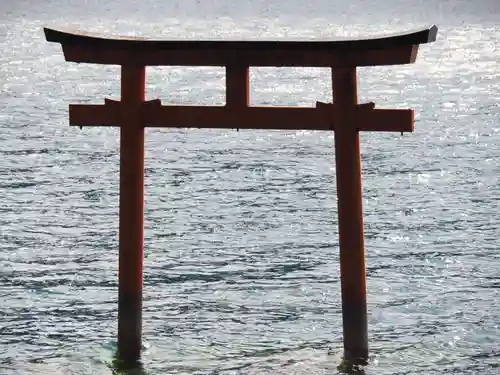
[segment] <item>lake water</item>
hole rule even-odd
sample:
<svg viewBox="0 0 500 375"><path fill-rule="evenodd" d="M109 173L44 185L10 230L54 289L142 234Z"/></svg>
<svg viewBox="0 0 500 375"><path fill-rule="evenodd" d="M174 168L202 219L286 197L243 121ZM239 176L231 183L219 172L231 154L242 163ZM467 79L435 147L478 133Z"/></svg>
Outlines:
<svg viewBox="0 0 500 375"><path fill-rule="evenodd" d="M359 69L359 101L373 101L381 108L413 108L416 112L416 131L410 135L365 133L361 135L371 359L366 374L500 374L500 251L500 25L500 3L496 0L399 0L241 1L217 0L152 1L0 0L0 351L0 374L111 374L108 365L116 348L117 289L118 133L117 129L68 127L68 103L102 103L105 97L119 97L119 68L65 63L59 45L44 42L43 25L75 25L91 31L173 38L319 38L383 34L437 23L440 29L437 43L422 46L415 65ZM333 134L322 132L147 129L144 310L144 368L147 374L335 374L342 354L342 341ZM306 105L332 100L328 69L256 69L252 69L252 104ZM161 98L164 103L219 104L224 101L223 68L148 68L148 99Z"/></svg>

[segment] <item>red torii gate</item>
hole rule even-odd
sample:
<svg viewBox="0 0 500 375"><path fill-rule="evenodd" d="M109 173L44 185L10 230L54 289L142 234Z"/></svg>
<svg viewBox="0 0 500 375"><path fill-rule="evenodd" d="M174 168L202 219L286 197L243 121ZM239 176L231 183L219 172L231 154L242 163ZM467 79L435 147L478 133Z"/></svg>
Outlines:
<svg viewBox="0 0 500 375"><path fill-rule="evenodd" d="M359 131L379 131L412 132L414 122L413 109L375 109L374 103L358 104L356 68L362 66L397 65L415 63L419 45L435 41L438 27L434 26L404 33L374 38L325 41L163 41L126 37L109 37L102 35L44 28L47 41L61 44L67 62L121 65L121 101L105 99L104 105L87 105L69 104L70 124L78 126L120 126L119 269L118 338L118 354L120 359L131 364L140 360L142 321L144 168L144 127L213 128L319 130L335 131L336 179L337 185L341 283L344 342L344 359L355 362L368 359L368 339L361 175L359 137ZM258 107L249 105L249 69L251 67L328 67L332 69L333 104L317 102L316 107ZM160 99L145 101L145 66L224 66L226 70L226 104L222 106L180 106L162 105Z"/></svg>

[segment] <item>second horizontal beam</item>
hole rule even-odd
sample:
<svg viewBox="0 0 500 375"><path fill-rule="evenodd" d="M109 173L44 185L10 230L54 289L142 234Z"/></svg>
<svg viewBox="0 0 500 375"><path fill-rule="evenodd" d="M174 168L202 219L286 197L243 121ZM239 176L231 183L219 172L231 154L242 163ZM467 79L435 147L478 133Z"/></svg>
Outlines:
<svg viewBox="0 0 500 375"><path fill-rule="evenodd" d="M237 108L231 108L223 106L181 106L159 105L157 101L143 103L142 126L161 128L186 128L253 129L274 130L335 130L332 111L326 106L316 107L272 107L268 106L260 107L256 106ZM360 131L379 131L412 132L414 123L413 110L409 109L376 109L366 110L365 106L360 105L358 110L354 109L353 125ZM121 120L121 103L108 100L105 105L69 105L70 124L76 126L120 126Z"/></svg>

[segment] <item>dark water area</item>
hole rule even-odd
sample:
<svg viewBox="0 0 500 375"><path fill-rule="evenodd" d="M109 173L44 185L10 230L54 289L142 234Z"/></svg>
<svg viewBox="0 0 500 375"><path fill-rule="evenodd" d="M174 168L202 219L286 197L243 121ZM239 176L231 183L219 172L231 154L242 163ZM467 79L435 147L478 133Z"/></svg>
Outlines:
<svg viewBox="0 0 500 375"><path fill-rule="evenodd" d="M0 374L112 374L108 367L116 347L117 311L118 133L117 129L68 127L68 103L102 103L105 97L119 98L119 68L65 63L59 46L45 42L42 29L46 25L73 25L91 31L170 38L327 38L391 33L436 23L440 29L437 43L422 46L416 64L407 66L364 68L358 72L360 102L373 101L381 108L413 108L417 112L414 134L366 133L361 135L369 324L371 358L365 374L500 374L500 308L497 301L500 297L500 186L500 1L461 1L396 0L382 1L272 1L122 1L0 0ZM144 310L144 367L146 374L336 374L342 351L342 340L333 134L323 132L148 129L146 133L146 180ZM289 69L251 68L251 104L313 106L316 101L331 101L330 71L323 69ZM222 68L148 68L147 97L177 104L219 104L224 102L224 72Z"/></svg>

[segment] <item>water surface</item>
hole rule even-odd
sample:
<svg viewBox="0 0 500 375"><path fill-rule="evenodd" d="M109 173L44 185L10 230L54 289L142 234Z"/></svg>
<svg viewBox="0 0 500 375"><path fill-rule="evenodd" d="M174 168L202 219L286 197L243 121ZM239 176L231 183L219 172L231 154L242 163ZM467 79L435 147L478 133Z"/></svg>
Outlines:
<svg viewBox="0 0 500 375"><path fill-rule="evenodd" d="M5 1L0 1L0 177L0 335L0 374L111 374L107 366L116 347L117 286L118 138L117 129L68 127L68 103L102 103L105 97L119 98L119 68L65 63L58 45L44 42L42 27L46 25L74 25L93 31L172 38L324 38L390 33L434 23L440 26L438 42L421 47L416 65L359 69L360 101L375 101L379 108L414 108L417 114L414 134L361 134L371 358L366 374L492 374L500 371L499 316L500 256L498 251L500 195L500 49L500 4L496 1L318 1L311 2L151 1ZM144 312L144 366L148 374L333 374L340 360L342 343L333 134L321 132L147 129ZM252 69L251 104L306 105L331 100L330 74L326 69L256 69ZM164 103L221 104L224 100L224 71L220 68L164 68L148 68L148 99L161 98Z"/></svg>

